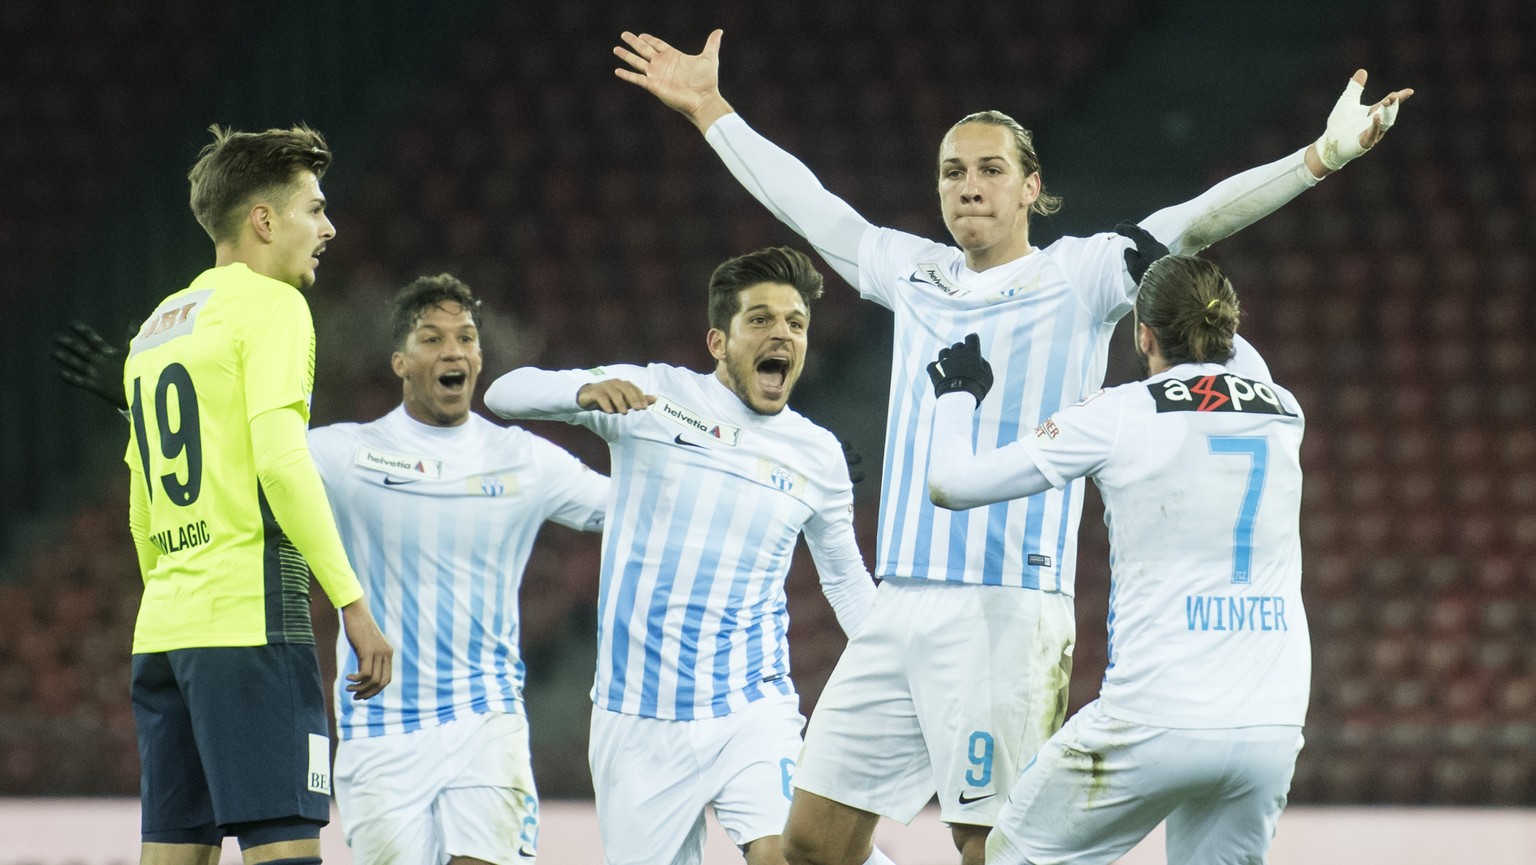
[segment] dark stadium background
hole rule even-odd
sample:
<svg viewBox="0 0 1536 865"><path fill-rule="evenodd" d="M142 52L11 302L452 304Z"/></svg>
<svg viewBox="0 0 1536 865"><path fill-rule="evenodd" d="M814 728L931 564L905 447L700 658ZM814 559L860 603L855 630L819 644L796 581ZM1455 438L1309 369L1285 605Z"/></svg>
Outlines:
<svg viewBox="0 0 1536 865"><path fill-rule="evenodd" d="M739 188L689 124L611 73L620 30L647 30L695 52L712 26L725 27L721 89L750 123L795 154L871 221L944 238L931 178L937 140L961 114L995 106L1035 129L1047 187L1067 200L1061 215L1035 222L1036 246L1065 233L1089 233L1193 196L1218 179L1307 145L1354 68L1371 71L1367 95L1418 88L1383 146L1258 225L1210 250L1239 286L1248 335L1309 412L1303 533L1315 670L1309 722L1291 802L1536 805L1536 431L1533 420L1532 272L1536 229L1536 6L1524 0L958 2L436 3L388 0L235 4L169 0L0 4L0 285L8 395L0 419L0 796L135 794L138 770L127 692L129 643L139 584L125 523L124 424L107 408L52 377L49 336L74 317L118 336L212 261L211 247L187 210L184 174L214 121L250 129L306 121L327 134L338 160L324 182L337 230L310 296L320 341L315 423L376 418L397 403L400 386L388 371L385 305L392 290L420 273L455 272L488 300L485 379L524 363L561 367L660 360L707 369L702 285L718 260L771 243L805 246ZM546 797L591 795L584 753L598 554L595 539L550 527L528 570L521 599L537 779ZM857 513L867 559L872 557L891 321L828 271L828 294L815 311L810 366L793 404L851 441L867 458ZM1074 709L1094 696L1103 667L1108 560L1096 493L1083 516ZM803 553L790 580L795 675L809 711L843 643ZM565 426L529 425L602 469L608 460L596 437ZM1109 382L1135 374L1124 332L1116 339ZM323 601L315 616L327 648L336 626Z"/></svg>

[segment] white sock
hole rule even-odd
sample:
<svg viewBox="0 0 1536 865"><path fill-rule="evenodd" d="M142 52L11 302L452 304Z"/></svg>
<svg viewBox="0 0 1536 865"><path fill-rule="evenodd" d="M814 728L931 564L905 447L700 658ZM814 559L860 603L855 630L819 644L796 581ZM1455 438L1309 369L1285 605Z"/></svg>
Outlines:
<svg viewBox="0 0 1536 865"><path fill-rule="evenodd" d="M896 863L882 852L878 847L873 847L871 855L865 861L862 865L896 865Z"/></svg>

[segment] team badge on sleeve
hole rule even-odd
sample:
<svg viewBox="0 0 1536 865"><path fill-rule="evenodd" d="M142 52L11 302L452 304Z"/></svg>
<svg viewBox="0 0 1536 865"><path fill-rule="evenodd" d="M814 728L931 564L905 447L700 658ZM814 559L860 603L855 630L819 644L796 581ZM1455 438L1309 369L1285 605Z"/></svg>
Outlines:
<svg viewBox="0 0 1536 865"><path fill-rule="evenodd" d="M1253 381L1229 374L1201 376L1193 379L1160 381L1146 385L1154 398L1157 413L1182 411L1203 412L1226 412L1296 416L1284 408L1276 392L1266 383Z"/></svg>

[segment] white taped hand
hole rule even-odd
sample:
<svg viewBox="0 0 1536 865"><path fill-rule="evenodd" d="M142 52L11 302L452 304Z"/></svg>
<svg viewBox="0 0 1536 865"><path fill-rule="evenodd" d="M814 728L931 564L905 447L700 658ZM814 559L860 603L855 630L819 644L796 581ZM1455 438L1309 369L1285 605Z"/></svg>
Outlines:
<svg viewBox="0 0 1536 865"><path fill-rule="evenodd" d="M1330 113L1325 131L1315 144L1319 158L1329 170L1337 170L1366 152L1394 123L1401 100L1396 93L1371 106L1363 104L1362 96L1364 87L1363 74L1357 72L1357 78L1352 78Z"/></svg>

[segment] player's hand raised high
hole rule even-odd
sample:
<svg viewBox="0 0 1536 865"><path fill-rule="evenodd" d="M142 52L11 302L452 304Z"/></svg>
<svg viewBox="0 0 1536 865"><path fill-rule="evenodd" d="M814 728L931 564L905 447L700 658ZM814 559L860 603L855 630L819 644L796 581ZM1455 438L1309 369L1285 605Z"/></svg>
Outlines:
<svg viewBox="0 0 1536 865"><path fill-rule="evenodd" d="M1409 88L1393 91L1381 100L1371 105L1363 104L1363 90L1368 77L1365 69L1356 71L1330 113L1324 133L1314 144L1318 158L1329 171L1335 171L1376 145L1395 122L1399 106L1415 93Z"/></svg>
<svg viewBox="0 0 1536 865"><path fill-rule="evenodd" d="M734 111L720 94L718 87L719 53L723 30L716 29L709 36L700 54L691 55L674 48L660 38L647 34L621 33L621 39L630 47L616 46L612 53L631 67L614 69L617 76L650 92L668 106L688 117L702 133L720 117Z"/></svg>

